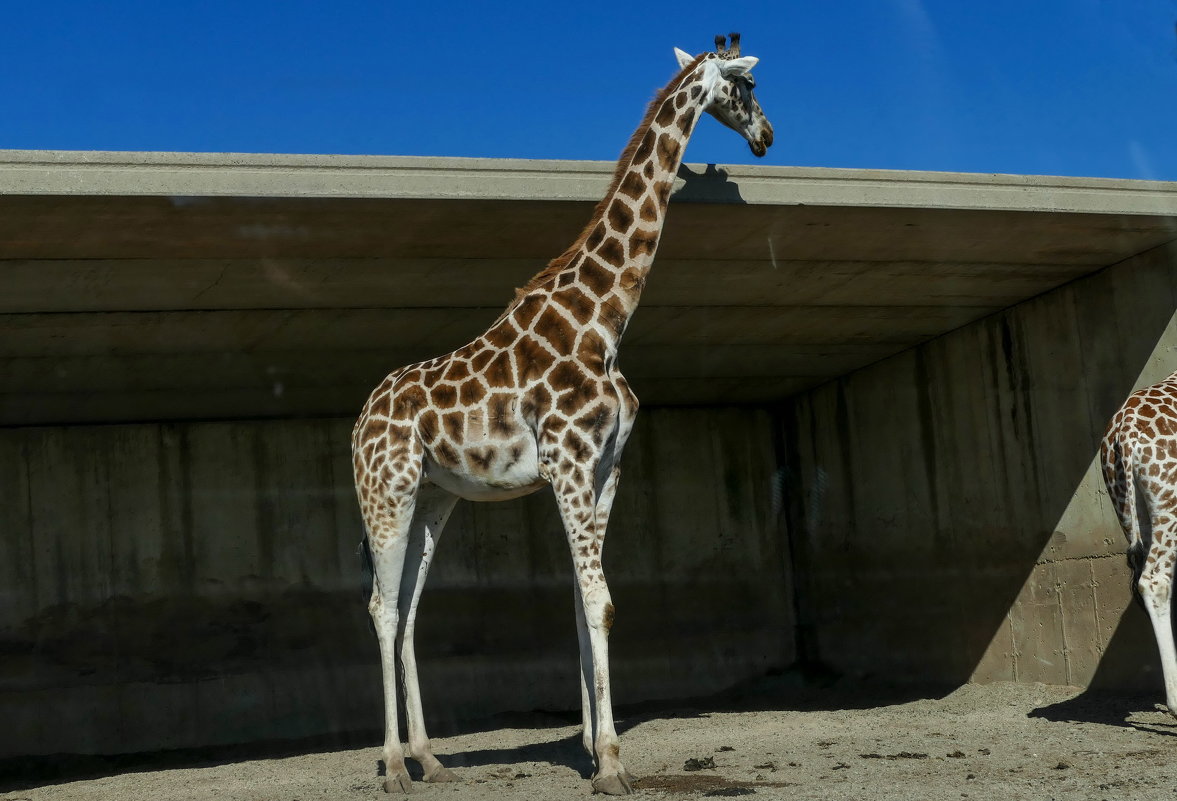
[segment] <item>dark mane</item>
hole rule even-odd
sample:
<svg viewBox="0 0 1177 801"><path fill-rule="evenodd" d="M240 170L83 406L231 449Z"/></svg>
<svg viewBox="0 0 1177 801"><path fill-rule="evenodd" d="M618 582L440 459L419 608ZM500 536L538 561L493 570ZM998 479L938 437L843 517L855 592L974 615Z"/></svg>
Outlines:
<svg viewBox="0 0 1177 801"><path fill-rule="evenodd" d="M602 199L597 204L590 219L577 238L562 254L554 259L542 270L516 291L515 297L496 321L501 321L513 310L524 297L534 290L550 283L569 263L579 250L592 230L605 214L609 199L615 194L644 135L661 105L708 54L701 54L679 72L669 83L659 90L648 106L645 114L619 157L610 185Z"/></svg>

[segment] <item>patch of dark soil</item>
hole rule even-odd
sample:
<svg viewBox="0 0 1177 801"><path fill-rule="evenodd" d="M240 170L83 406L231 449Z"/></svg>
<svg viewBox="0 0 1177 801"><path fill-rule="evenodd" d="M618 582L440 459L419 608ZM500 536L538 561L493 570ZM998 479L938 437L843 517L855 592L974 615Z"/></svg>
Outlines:
<svg viewBox="0 0 1177 801"><path fill-rule="evenodd" d="M926 759L930 756L926 753L919 753L903 751L895 754L888 755L884 755L876 753L860 754L860 757L864 759L883 759L888 760L911 759Z"/></svg>
<svg viewBox="0 0 1177 801"><path fill-rule="evenodd" d="M776 788L791 786L796 783L788 782L768 782L764 781L748 782L735 781L712 774L662 774L645 777L638 780L637 787L641 790L653 790L678 793L698 793L707 797L747 795L755 793L757 788L771 787Z"/></svg>

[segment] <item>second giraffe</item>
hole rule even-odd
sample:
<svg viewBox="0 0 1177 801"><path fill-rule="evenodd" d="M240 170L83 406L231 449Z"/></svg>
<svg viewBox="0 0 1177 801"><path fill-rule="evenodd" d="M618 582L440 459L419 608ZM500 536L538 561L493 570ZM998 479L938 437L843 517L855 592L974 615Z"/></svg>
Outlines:
<svg viewBox="0 0 1177 801"><path fill-rule="evenodd" d="M515 299L483 335L450 354L393 371L371 394L354 428L352 442L355 482L374 570L374 586L369 608L377 632L382 666L386 727L383 755L386 767L385 791L411 790L398 731L398 654L405 695L409 755L421 764L426 781L453 781L458 777L434 757L424 726L413 640L417 607L439 536L458 498L487 502L518 497L551 485L572 554L580 655L584 746L595 759L594 791L612 794L630 794L634 780L621 761L612 712L607 641L615 613L601 564L605 531L618 482L621 456L639 405L616 363L619 343L638 302L657 249L673 183L687 143L703 111L746 138L754 155L764 156L774 132L754 96L751 69L759 59L741 56L738 33L730 39L716 37L717 51L694 56L675 49L680 71L656 96L617 163L610 189L575 242L515 294Z"/></svg>

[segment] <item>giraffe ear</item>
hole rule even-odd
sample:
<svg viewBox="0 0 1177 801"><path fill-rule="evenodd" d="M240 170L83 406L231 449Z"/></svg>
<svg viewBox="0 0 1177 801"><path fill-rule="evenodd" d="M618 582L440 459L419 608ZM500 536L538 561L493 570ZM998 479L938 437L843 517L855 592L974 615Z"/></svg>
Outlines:
<svg viewBox="0 0 1177 801"><path fill-rule="evenodd" d="M680 49L676 47L673 49L680 68L684 68L694 61L694 57Z"/></svg>
<svg viewBox="0 0 1177 801"><path fill-rule="evenodd" d="M749 72L760 60L756 57L743 57L730 60L721 60L718 62L721 70L721 74L726 77L743 75Z"/></svg>

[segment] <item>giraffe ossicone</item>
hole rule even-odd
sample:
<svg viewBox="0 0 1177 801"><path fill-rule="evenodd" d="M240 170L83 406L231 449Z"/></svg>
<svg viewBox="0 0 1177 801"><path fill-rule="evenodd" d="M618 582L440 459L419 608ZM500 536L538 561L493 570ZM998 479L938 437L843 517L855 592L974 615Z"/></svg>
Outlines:
<svg viewBox="0 0 1177 801"><path fill-rule="evenodd" d="M1133 572L1132 591L1149 616L1160 656L1169 712L1177 717L1177 654L1171 621L1172 587L1177 555L1177 372L1160 382L1132 393L1110 421L1100 448L1101 471L1114 509L1128 541L1127 558ZM1138 501L1143 501L1144 509L1138 509Z"/></svg>
<svg viewBox="0 0 1177 801"><path fill-rule="evenodd" d="M426 782L458 779L434 757L424 726L414 647L417 606L442 529L458 498L480 501L512 499L548 485L552 486L573 560L585 747L595 759L594 791L615 794L632 793L634 780L622 763L612 713L607 640L615 614L602 566L604 536L620 472L620 458L639 405L617 365L618 347L654 260L673 184L687 141L704 110L743 136L758 157L772 144L773 131L753 94L752 58L739 56L739 34L732 34L732 46L680 60L680 71L656 96L619 159L610 188L576 242L521 288L503 313L479 338L444 356L393 371L371 394L352 432L355 481L375 577L370 607L380 649L386 719L385 743L386 791L411 789L398 732L397 658L404 687L409 755L420 762Z"/></svg>

